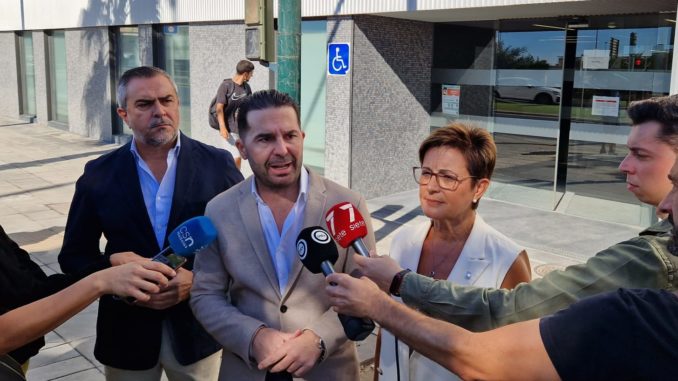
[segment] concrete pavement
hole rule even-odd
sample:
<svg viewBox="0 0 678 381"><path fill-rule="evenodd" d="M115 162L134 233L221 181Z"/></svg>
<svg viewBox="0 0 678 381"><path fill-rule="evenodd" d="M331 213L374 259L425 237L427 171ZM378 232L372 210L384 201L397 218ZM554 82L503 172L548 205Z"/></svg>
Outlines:
<svg viewBox="0 0 678 381"><path fill-rule="evenodd" d="M80 175L86 162L116 148L115 144L106 144L56 129L4 118L0 118L0 141L3 147L0 151L0 223L15 241L31 253L31 257L49 274L60 271L56 259L63 237L63 232L75 182ZM596 221L484 198L478 210L487 222L527 248L536 277L553 269L581 262L605 247L636 235L641 227ZM72 381L79 380L103 380L102 367L93 357L97 305L95 303L46 336L47 344L31 362L28 379L37 381L52 380ZM387 253L392 235L402 226L414 223L424 218L419 210L416 189L368 201L378 241L378 252ZM368 365L373 353L373 340L368 340L359 347L360 358ZM369 366L365 370L363 379L371 379Z"/></svg>

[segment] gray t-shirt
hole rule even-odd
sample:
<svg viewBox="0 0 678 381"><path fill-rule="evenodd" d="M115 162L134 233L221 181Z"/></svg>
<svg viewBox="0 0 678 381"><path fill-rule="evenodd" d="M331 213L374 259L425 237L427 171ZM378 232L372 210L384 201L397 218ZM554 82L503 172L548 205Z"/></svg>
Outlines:
<svg viewBox="0 0 678 381"><path fill-rule="evenodd" d="M226 79L220 84L216 97L216 104L220 103L224 105L224 116L229 132L238 133L236 113L237 108L244 98L252 94L251 88L247 82L243 82L243 84L239 85L230 79Z"/></svg>

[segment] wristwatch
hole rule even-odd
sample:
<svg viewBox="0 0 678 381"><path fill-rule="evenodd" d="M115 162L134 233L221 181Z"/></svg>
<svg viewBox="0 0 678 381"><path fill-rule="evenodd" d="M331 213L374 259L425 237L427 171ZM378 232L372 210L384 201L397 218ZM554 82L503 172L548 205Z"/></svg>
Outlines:
<svg viewBox="0 0 678 381"><path fill-rule="evenodd" d="M319 337L317 342L317 346L320 351L320 354L317 360L317 363L321 363L325 358L326 354L326 347L324 342L322 338Z"/></svg>
<svg viewBox="0 0 678 381"><path fill-rule="evenodd" d="M406 269L399 272L394 276L390 286L389 289L390 294L394 295L395 296L400 297L400 291L401 285L405 275L411 271L410 269Z"/></svg>

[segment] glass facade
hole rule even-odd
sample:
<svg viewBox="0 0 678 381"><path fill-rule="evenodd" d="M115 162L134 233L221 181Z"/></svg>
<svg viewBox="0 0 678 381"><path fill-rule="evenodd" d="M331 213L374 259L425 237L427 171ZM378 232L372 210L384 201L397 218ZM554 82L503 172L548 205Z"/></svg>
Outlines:
<svg viewBox="0 0 678 381"><path fill-rule="evenodd" d="M154 58L156 62L156 66L160 67L167 71L177 84L180 101L180 111L181 115L180 130L187 135L191 136L190 109L190 61L189 38L189 27L186 25L163 25L156 29L156 37L154 47L155 51Z"/></svg>
<svg viewBox="0 0 678 381"><path fill-rule="evenodd" d="M49 119L63 123L68 123L68 87L65 35L65 31L54 31L47 34L48 42L48 63L50 95L49 104Z"/></svg>
<svg viewBox="0 0 678 381"><path fill-rule="evenodd" d="M303 21L301 28L301 97L300 101L301 125L306 134L304 144L304 164L308 166L321 175L324 174L326 94L326 73L325 65L319 65L318 62L326 62L327 23L324 19L317 21Z"/></svg>
<svg viewBox="0 0 678 381"><path fill-rule="evenodd" d="M626 108L631 101L669 94L675 22L659 15L589 17L585 20L567 20L563 18L436 24L434 31L431 128L435 129L455 120L468 121L489 130L494 136L498 150L497 164L488 196L548 210L556 210L575 215L635 225L649 225L654 217L653 208L643 204L626 190L625 177L617 168L628 151L625 145L630 129Z"/></svg>
<svg viewBox="0 0 678 381"><path fill-rule="evenodd" d="M32 32L26 31L18 34L19 60L20 102L21 114L35 116L36 114L36 102L35 71Z"/></svg>
<svg viewBox="0 0 678 381"><path fill-rule="evenodd" d="M115 72L115 76L113 84L113 88L117 90L118 81L124 72L128 70L141 65L140 58L139 33L138 27L119 27L114 30L115 50L116 51L114 64ZM114 134L118 134L122 133L130 135L133 133L126 124L114 113L113 117L115 128Z"/></svg>

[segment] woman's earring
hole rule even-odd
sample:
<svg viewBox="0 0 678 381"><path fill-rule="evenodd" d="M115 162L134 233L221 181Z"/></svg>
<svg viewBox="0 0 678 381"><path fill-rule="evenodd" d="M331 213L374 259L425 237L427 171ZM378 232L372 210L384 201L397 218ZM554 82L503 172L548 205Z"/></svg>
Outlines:
<svg viewBox="0 0 678 381"><path fill-rule="evenodd" d="M477 199L473 199L472 203L473 201L473 204L475 204L479 201Z"/></svg>

